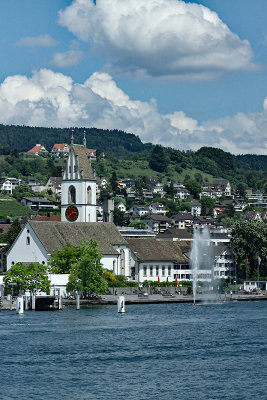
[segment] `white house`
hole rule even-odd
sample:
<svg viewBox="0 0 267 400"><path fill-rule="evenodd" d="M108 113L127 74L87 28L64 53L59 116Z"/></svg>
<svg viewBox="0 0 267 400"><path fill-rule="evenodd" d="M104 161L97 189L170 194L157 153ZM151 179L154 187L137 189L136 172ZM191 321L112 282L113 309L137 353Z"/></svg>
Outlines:
<svg viewBox="0 0 267 400"><path fill-rule="evenodd" d="M155 214L166 215L167 211L166 207L161 203L152 203L149 205L149 209L152 214Z"/></svg>
<svg viewBox="0 0 267 400"><path fill-rule="evenodd" d="M227 246L218 245L213 247L213 256L214 262L213 277L216 278L224 278L226 279L229 278L231 282L232 280L236 279L236 264L234 252L233 253L232 249Z"/></svg>
<svg viewBox="0 0 267 400"><path fill-rule="evenodd" d="M132 279L141 283L145 281L175 281L177 276L177 271L182 269L184 271L189 269L189 260L186 254L190 248L187 242L163 241L158 241L154 239L127 239L131 253L130 265L131 269ZM179 280L184 280L184 274L180 274ZM188 275L187 279L190 279L189 273Z"/></svg>
<svg viewBox="0 0 267 400"><path fill-rule="evenodd" d="M13 178L0 178L0 191L5 191L9 194L12 194L13 190L14 189L21 184L21 179Z"/></svg>
<svg viewBox="0 0 267 400"><path fill-rule="evenodd" d="M110 223L85 223L53 222L35 221L29 220L24 227L7 253L7 271L13 265L19 262L38 262L44 265L48 265L51 254L62 248L67 244L78 245L93 238L97 241L99 250L103 256L101 261L104 267L112 271L116 274L122 274L127 277L130 277L129 264L129 251L127 242L121 235L114 224Z"/></svg>
<svg viewBox="0 0 267 400"><path fill-rule="evenodd" d="M145 205L133 205L129 210L129 214L132 214L134 216L143 217L149 214L149 208Z"/></svg>
<svg viewBox="0 0 267 400"><path fill-rule="evenodd" d="M196 201L191 201L189 204L189 205L191 208L191 214L194 216L200 216L201 214L201 203L200 203Z"/></svg>

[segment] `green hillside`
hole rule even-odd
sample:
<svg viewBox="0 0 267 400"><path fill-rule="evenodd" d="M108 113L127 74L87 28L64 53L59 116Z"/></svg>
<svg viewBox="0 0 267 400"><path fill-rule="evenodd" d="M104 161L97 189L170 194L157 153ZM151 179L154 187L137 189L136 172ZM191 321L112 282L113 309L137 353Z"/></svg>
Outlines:
<svg viewBox="0 0 267 400"><path fill-rule="evenodd" d="M87 147L97 149L97 154L105 153L105 161L98 157L96 169L98 175L110 177L114 170L119 178L127 178L146 177L163 181L171 180L182 183L189 176L195 178L201 184L210 183L213 178L222 178L229 179L234 188L239 188L241 193L245 188L250 187L254 190L266 191L267 173L267 155L233 155L220 149L209 147L203 147L196 152L190 151L186 152L154 145L150 143L144 144L136 135L116 130L104 130L93 128L73 128L75 143L81 143L85 131L87 142ZM0 125L0 166L0 176L29 177L35 177L43 183L49 176L60 176L65 160L48 157L26 157L20 152L25 152L31 148L37 143L41 143L50 151L54 143L69 143L73 129L43 128L20 126L10 126Z"/></svg>

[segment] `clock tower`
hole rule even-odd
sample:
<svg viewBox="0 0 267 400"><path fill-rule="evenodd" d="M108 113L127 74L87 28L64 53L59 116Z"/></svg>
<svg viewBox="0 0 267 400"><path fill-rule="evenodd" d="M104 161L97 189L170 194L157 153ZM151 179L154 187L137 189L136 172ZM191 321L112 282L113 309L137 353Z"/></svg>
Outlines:
<svg viewBox="0 0 267 400"><path fill-rule="evenodd" d="M61 221L64 222L68 221L71 222L75 221L78 222L96 222L96 180L87 154L86 145L86 138L84 133L83 145L78 145L73 143L73 136L72 134L70 150L65 170L63 174L63 179L61 185Z"/></svg>

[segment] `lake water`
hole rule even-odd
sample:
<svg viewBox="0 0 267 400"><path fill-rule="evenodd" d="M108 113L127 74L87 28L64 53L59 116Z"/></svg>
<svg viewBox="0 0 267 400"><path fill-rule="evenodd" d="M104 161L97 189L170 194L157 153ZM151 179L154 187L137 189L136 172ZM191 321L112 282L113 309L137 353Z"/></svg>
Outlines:
<svg viewBox="0 0 267 400"><path fill-rule="evenodd" d="M62 311L44 312L30 311L21 316L9 311L0 311L1 368L0 391L0 399L109 399L142 400L151 399L244 400L267 400L266 382L267 352L266 346L267 324L267 302L229 302L221 304L203 304L199 305L185 304L137 305L126 306L126 314L119 315L115 306L104 306L84 307L77 311L73 308L66 308Z"/></svg>

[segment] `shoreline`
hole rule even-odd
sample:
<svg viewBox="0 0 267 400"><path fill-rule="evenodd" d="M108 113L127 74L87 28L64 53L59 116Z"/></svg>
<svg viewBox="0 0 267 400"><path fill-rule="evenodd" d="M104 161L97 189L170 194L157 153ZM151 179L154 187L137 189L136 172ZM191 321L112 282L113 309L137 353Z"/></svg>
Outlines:
<svg viewBox="0 0 267 400"><path fill-rule="evenodd" d="M190 295L166 295L156 294L140 297L137 295L129 295L125 294L124 297L125 301L125 305L163 304L178 303L194 303L194 298ZM240 294L234 294L232 295L228 294L219 296L217 295L202 295L197 295L196 303L207 303L205 304L245 301L267 301L267 294ZM80 306L110 306L117 305L118 299L118 295L104 295L97 299L92 300L90 299L80 299ZM62 299L62 307L76 307L76 299ZM8 301L5 299L0 307L0 311L10 310L10 306ZM14 301L12 311L16 309L16 305ZM52 311L58 309L56 305L50 310Z"/></svg>
<svg viewBox="0 0 267 400"><path fill-rule="evenodd" d="M153 304L176 303L194 303L193 297L191 296L176 295L172 296L152 295L138 297L138 295L129 295L125 294L127 295L123 295L125 299L125 305L142 304ZM222 303L232 301L262 301L267 300L267 295L257 295L253 294L249 295L235 295L222 295L220 298L216 295L199 295L196 300L196 303L201 303L205 302L209 303ZM98 300L80 299L80 306L93 305L117 305L118 296L112 295L104 295ZM76 306L76 300L67 299L63 299L63 306Z"/></svg>

